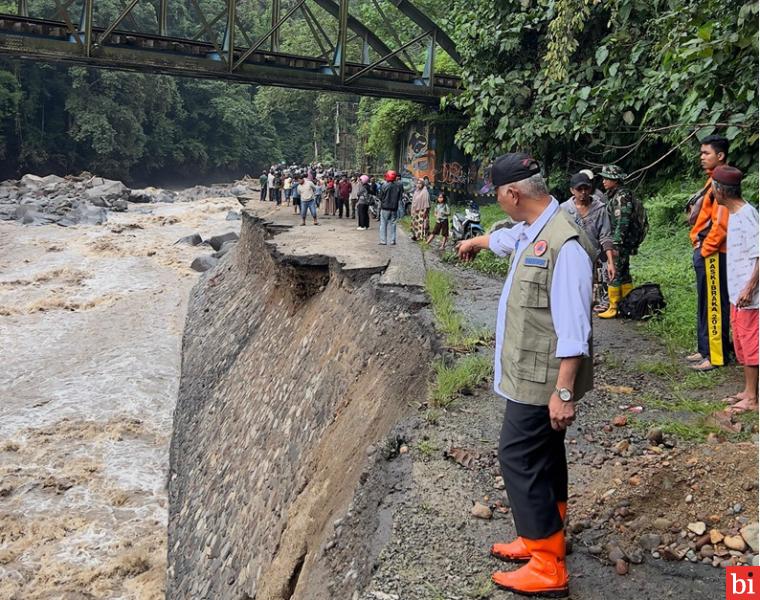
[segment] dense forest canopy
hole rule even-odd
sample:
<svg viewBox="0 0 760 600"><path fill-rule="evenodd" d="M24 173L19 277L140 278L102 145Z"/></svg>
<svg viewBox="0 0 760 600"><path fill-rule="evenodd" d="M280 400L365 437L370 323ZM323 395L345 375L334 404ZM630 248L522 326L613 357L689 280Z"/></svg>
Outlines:
<svg viewBox="0 0 760 600"><path fill-rule="evenodd" d="M505 150L530 149L551 168L564 171L621 158L628 170L643 174L676 172L692 161L694 138L719 129L733 142L732 160L742 168L756 167L758 109L757 2L706 0L418 0L414 3L453 37L464 60L461 68L439 52L437 66L463 76L464 93L443 103L440 111L401 101L348 97L340 94L265 87L5 60L0 61L0 155L4 177L27 171L64 173L86 169L121 178L254 173L272 161L305 162L317 156L326 163L334 159L336 102L358 102L356 162L383 165L393 161L396 142L408 123L419 120L446 121L461 125L458 142L471 156L487 159ZM351 12L393 48L418 34L420 29L394 9L390 0L351 0ZM282 28L281 49L316 57L323 53L299 12ZM169 2L169 35L204 39L193 2ZM256 40L270 25L269 1L239 3L240 32ZM142 0L120 29L156 28L158 3ZM106 24L124 8L120 0L97 0L95 24ZM29 0L31 16L54 17L55 0ZM337 36L337 21L312 3L308 3L329 36ZM225 0L199 0L207 21L222 10ZM424 44L410 47L407 58L420 67L424 61ZM357 39L349 46L349 56L358 61L361 50ZM217 43L223 38L223 18L212 26ZM15 1L0 0L0 11L15 12ZM71 14L77 16L80 0L72 5ZM283 0L283 12L293 3Z"/></svg>
<svg viewBox="0 0 760 600"><path fill-rule="evenodd" d="M745 169L756 163L758 132L758 3L711 0L499 0L456 0L451 26L464 59L465 92L453 102L470 117L457 139L467 152L488 157L515 148L531 149L547 163L570 170L622 158L629 172L643 169L665 155L656 167L680 170L686 162L693 164L695 139L719 130L732 141L732 162Z"/></svg>

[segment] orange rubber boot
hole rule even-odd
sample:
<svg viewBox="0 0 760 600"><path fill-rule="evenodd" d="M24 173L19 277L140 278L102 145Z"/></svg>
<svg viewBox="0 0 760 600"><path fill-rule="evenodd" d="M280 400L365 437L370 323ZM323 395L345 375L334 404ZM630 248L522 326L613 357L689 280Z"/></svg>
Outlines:
<svg viewBox="0 0 760 600"><path fill-rule="evenodd" d="M492 581L498 587L521 595L554 598L565 598L568 594L568 575L565 562L565 539L563 529L544 539L538 540L522 539L531 556L530 562L512 572L497 572L493 574Z"/></svg>
<svg viewBox="0 0 760 600"><path fill-rule="evenodd" d="M520 562L530 560L531 555L522 538L518 536L516 539L508 543L497 543L492 545L490 553L492 556L506 562ZM567 512L567 501L559 501L557 504L561 519L564 525Z"/></svg>

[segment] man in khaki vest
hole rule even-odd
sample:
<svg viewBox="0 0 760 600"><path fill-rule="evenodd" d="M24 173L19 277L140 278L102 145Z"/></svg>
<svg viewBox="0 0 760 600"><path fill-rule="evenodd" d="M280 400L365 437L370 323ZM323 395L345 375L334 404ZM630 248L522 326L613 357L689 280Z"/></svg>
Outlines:
<svg viewBox="0 0 760 600"><path fill-rule="evenodd" d="M575 420L575 402L593 387L591 329L593 245L549 193L537 162L523 152L498 157L491 172L499 206L515 221L515 226L459 243L459 257L469 261L481 250L489 249L500 256L511 255L511 267L499 302L496 336L494 391L507 401L499 445L499 459L518 535L514 542L493 544L490 554L507 562L528 561L523 567L511 572L496 572L491 579L498 587L529 596L561 597L568 593L568 577L565 561L564 523L568 496L568 475L564 443L565 429Z"/></svg>

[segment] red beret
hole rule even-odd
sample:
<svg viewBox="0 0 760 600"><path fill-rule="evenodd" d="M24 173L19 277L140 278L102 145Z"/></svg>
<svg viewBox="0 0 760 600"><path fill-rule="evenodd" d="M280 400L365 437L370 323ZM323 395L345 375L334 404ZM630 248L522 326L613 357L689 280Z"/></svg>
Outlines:
<svg viewBox="0 0 760 600"><path fill-rule="evenodd" d="M712 173L712 180L720 184L735 186L739 185L741 182L744 174L737 168L726 165L720 165L714 169Z"/></svg>

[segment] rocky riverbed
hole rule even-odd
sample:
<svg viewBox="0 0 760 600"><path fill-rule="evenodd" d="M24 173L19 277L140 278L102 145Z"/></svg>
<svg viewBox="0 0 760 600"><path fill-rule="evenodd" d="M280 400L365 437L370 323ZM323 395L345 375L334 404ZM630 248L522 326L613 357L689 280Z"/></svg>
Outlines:
<svg viewBox="0 0 760 600"><path fill-rule="evenodd" d="M198 258L206 260L222 247L202 242L218 235L237 236L240 205L229 189L172 193L153 191L150 202L134 202L134 191L87 175L74 178L27 178L0 184L0 273L0 493L0 598L22 600L42 598L163 598L166 562L166 473L173 412L179 375L181 335L189 291L199 274L189 267ZM99 196L92 192L104 186L119 191L119 197Z"/></svg>

